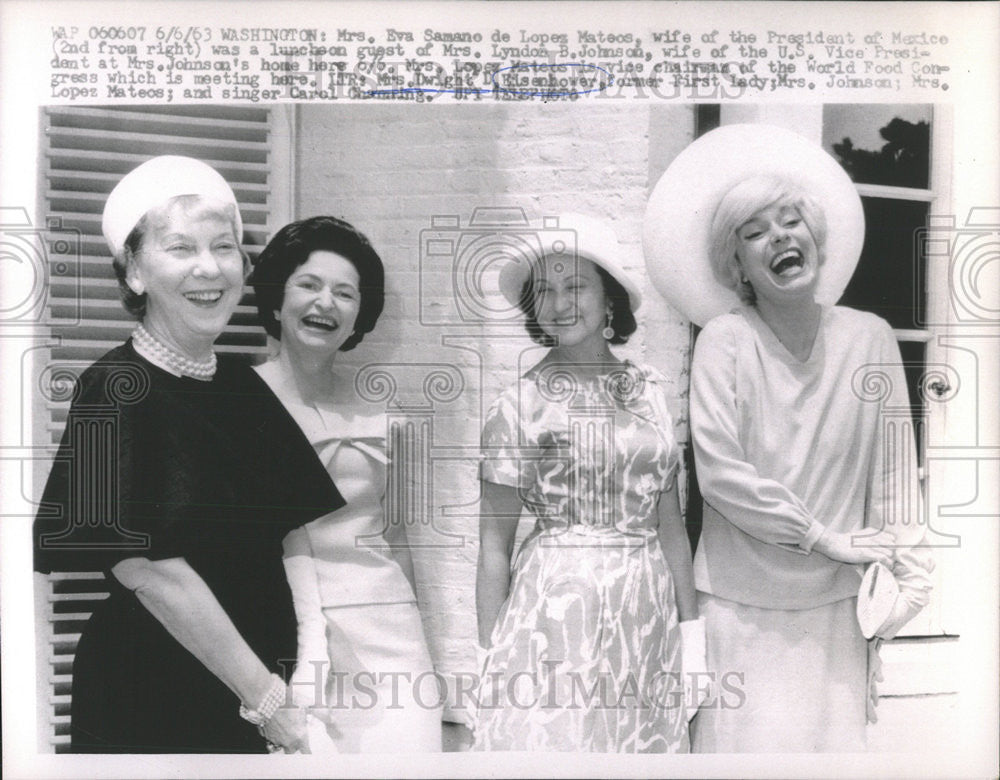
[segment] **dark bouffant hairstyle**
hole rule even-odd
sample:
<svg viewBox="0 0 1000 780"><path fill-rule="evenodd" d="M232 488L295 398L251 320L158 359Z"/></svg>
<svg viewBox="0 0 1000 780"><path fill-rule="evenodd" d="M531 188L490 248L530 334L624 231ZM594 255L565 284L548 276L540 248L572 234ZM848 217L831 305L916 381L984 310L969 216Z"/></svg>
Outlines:
<svg viewBox="0 0 1000 780"><path fill-rule="evenodd" d="M341 352L353 349L374 327L384 307L384 267L381 259L365 235L345 221L331 216L318 216L290 223L277 232L259 256L249 280L255 292L259 321L269 335L280 340L281 327L278 315L282 307L285 284L296 268L304 264L314 251L329 251L346 258L357 269L360 280L360 307L354 330L341 347Z"/></svg>

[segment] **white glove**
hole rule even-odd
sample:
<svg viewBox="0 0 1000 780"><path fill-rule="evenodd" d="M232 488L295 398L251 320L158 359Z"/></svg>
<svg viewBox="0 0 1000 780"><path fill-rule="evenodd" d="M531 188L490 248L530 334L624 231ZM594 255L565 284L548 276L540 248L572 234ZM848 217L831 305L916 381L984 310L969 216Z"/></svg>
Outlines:
<svg viewBox="0 0 1000 780"><path fill-rule="evenodd" d="M893 639L899 631L920 611L921 607L915 607L900 593L896 598L891 612L876 632L875 637L885 640Z"/></svg>
<svg viewBox="0 0 1000 780"><path fill-rule="evenodd" d="M326 620L323 614L315 564L310 555L296 554L284 558L283 562L292 594L297 623L297 660L295 670L289 682L293 701L300 706L312 708L325 705L326 681L330 672L326 634Z"/></svg>
<svg viewBox="0 0 1000 780"><path fill-rule="evenodd" d="M327 756L336 755L340 753L336 743L332 737L331 732L338 733L332 721L332 712L329 710L323 711L315 708L307 711L306 722L309 741L310 754ZM323 720L320 716L327 719Z"/></svg>
<svg viewBox="0 0 1000 780"><path fill-rule="evenodd" d="M884 681L883 668L880 653L882 641L879 637L868 642L868 683L866 701L866 717L868 723L877 723L878 719L876 710L879 700L877 683Z"/></svg>
<svg viewBox="0 0 1000 780"><path fill-rule="evenodd" d="M478 643L475 646L475 659L477 670L477 674L482 675L484 672L486 660L489 650Z"/></svg>
<svg viewBox="0 0 1000 780"><path fill-rule="evenodd" d="M684 700L687 707L688 720L693 718L702 702L706 699L709 693L707 685L708 673L705 619L701 617L694 620L683 621L679 625L681 631L682 649L682 663L684 690Z"/></svg>

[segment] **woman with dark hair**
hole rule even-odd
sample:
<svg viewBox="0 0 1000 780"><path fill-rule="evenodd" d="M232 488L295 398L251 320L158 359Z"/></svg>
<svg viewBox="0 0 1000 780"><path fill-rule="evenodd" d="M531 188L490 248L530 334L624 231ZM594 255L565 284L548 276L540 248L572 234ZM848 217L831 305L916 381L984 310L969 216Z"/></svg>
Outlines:
<svg viewBox="0 0 1000 780"><path fill-rule="evenodd" d="M298 428L257 375L245 364L212 351L242 295L248 262L240 247L242 225L234 193L218 173L194 158L168 156L151 159L125 176L107 198L102 225L126 307L139 321L131 338L92 364L78 379L60 449L47 482L35 526L35 569L41 572L104 571L110 592L83 628L72 668L71 751L94 753L243 753L309 750L304 714L287 704L283 665L295 657L296 625L292 599L281 562L281 540L291 529L344 503Z"/></svg>
<svg viewBox="0 0 1000 780"><path fill-rule="evenodd" d="M679 455L666 402L666 380L657 370L617 359L608 345L624 343L636 328L634 313L641 301L638 288L621 264L621 250L612 228L595 219L567 214L559 218L559 231L540 231L542 246L536 256L504 266L499 280L506 299L521 305L531 337L550 351L491 406L482 433L480 544L477 579L478 638L486 651L475 725L475 748L485 750L552 750L608 752L687 752L688 740L682 671L696 671L698 623L691 570L691 554L680 512L677 490ZM535 516L535 525L510 567L518 521L524 508ZM682 665L682 643L689 656Z"/></svg>
<svg viewBox="0 0 1000 780"><path fill-rule="evenodd" d="M625 344L638 327L630 303L629 294L618 280L602 267L595 264L594 269L600 281L608 307L607 325L609 338L605 339L609 345L614 346ZM558 343L558 336L550 334L539 324L536 308L536 301L532 285L533 279L527 278L523 285L518 303L519 307L525 316L525 328L533 341L544 347L555 347Z"/></svg>
<svg viewBox="0 0 1000 780"><path fill-rule="evenodd" d="M702 137L676 158L654 192L647 212L645 240L651 275L671 302L704 327L697 340L691 375L691 430L705 512L694 566L699 608L706 621L710 671L716 674L713 695L694 721L693 744L697 752L828 752L866 749L866 709L874 705L878 642L892 637L928 602L932 561L922 542L925 526L918 515L919 489L906 380L893 329L876 315L834 305L846 286L860 254L864 233L863 211L854 183L824 150L789 131L760 125L722 127ZM884 566L898 592L874 627L870 646L858 619L859 587L864 565Z"/></svg>
<svg viewBox="0 0 1000 780"><path fill-rule="evenodd" d="M312 749L345 752L413 752L441 750L441 711L433 705L440 699L416 601L413 567L406 536L406 517L386 515L386 510L401 510L401 502L385 500L393 457L384 409L357 396L354 372L337 363L338 354L354 348L375 326L384 304L384 271L381 259L364 235L343 220L323 215L285 225L260 255L252 276L261 324L279 342L276 356L256 369L297 421L329 473L341 487L348 505L299 528L285 539L285 563L299 621L299 653L292 685L294 700L319 717L309 719Z"/></svg>

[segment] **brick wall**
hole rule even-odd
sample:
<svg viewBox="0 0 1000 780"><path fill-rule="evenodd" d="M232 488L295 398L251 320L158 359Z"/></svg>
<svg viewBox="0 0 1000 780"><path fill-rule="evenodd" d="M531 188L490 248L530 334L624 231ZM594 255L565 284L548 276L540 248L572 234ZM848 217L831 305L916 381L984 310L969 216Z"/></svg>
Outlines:
<svg viewBox="0 0 1000 780"><path fill-rule="evenodd" d="M388 270L387 305L377 329L343 360L352 364L391 363L398 386L395 404L409 407L413 419L433 419L433 494L433 524L411 531L421 608L435 661L441 672L472 671L475 636L474 582L477 547L478 486L475 457L482 415L494 397L541 356L525 334L519 319L502 323L461 319L454 311L453 261L425 256L421 291L421 241L437 235L461 236L476 207L517 207L533 220L567 211L593 213L612 221L625 248L627 264L643 281L646 298L637 333L619 355L655 364L675 383L671 399L680 437L685 438L689 327L655 293L645 278L641 252L641 221L647 196L664 161L668 161L693 138L694 116L691 106L651 106L614 100L586 105L510 105L428 106L423 112L393 105L299 106L296 158L296 217L328 213L344 217L365 232L382 255ZM423 392L424 376L438 370L442 380L434 399ZM458 216L460 227L433 228L434 215ZM461 384L461 392L451 392L448 382ZM650 155L650 138L658 147Z"/></svg>

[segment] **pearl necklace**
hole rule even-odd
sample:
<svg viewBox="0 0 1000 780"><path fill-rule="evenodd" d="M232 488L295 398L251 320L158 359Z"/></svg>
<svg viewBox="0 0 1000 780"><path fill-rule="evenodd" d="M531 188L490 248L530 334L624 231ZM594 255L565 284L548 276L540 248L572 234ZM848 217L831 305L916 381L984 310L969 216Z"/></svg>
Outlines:
<svg viewBox="0 0 1000 780"><path fill-rule="evenodd" d="M134 347L138 353L150 361L176 375L188 377L204 381L210 381L216 372L217 364L217 358L214 352L205 361L196 361L183 356L163 344L146 330L140 322L135 329L132 335Z"/></svg>

